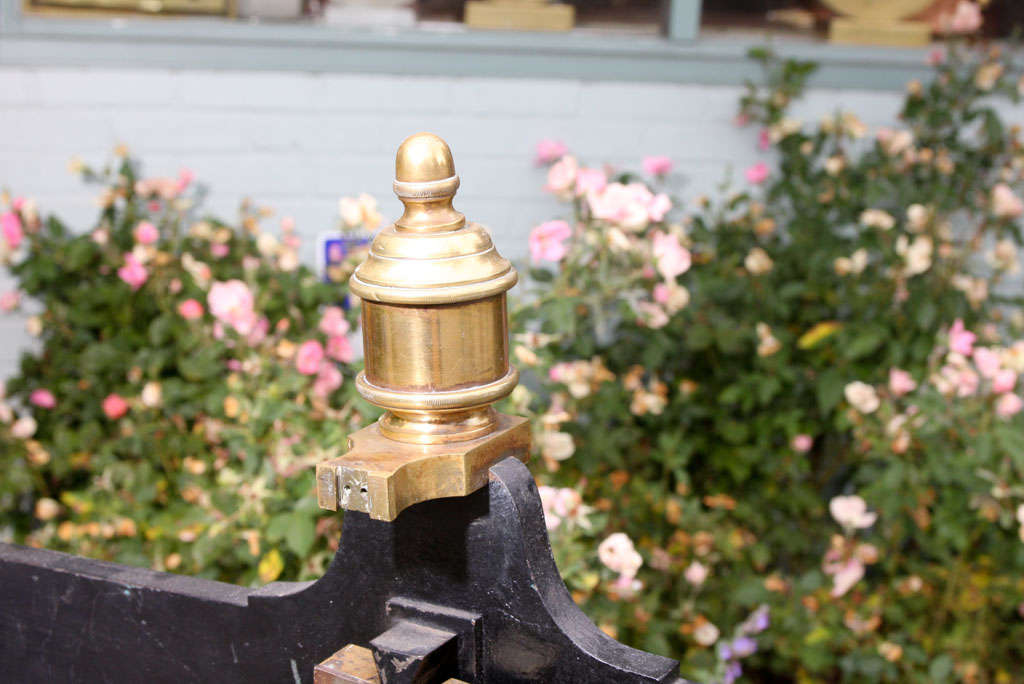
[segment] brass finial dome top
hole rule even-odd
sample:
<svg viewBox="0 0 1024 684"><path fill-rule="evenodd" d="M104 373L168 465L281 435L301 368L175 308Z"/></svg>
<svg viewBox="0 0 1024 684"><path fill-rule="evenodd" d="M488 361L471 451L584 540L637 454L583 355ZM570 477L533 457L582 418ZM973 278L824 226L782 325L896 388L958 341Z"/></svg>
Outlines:
<svg viewBox="0 0 1024 684"><path fill-rule="evenodd" d="M460 183L449 147L443 139L431 133L418 133L406 139L396 153L394 191L404 205L404 213L394 224L380 231L372 243L368 257L356 270L350 281L351 292L368 301L401 304L446 304L483 298L505 292L515 284L518 275L509 262L498 254L487 231L478 224L466 222L465 216L454 208L452 202Z"/></svg>
<svg viewBox="0 0 1024 684"><path fill-rule="evenodd" d="M435 134L423 132L415 134L405 139L398 149L395 164L395 180L404 183L416 183L445 180L456 175L452 154L446 142Z"/></svg>

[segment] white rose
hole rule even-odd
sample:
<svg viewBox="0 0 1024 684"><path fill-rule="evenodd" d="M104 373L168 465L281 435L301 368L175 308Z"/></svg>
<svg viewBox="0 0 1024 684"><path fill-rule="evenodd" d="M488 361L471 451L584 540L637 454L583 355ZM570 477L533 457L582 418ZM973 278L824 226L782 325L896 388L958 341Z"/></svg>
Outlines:
<svg viewBox="0 0 1024 684"><path fill-rule="evenodd" d="M720 633L719 629L711 622L703 622L694 632L694 637L697 643L706 647L713 645L718 640Z"/></svg>
<svg viewBox="0 0 1024 684"><path fill-rule="evenodd" d="M1005 238L998 241L993 250L988 253L987 258L989 265L998 270L1005 271L1011 274L1016 274L1019 270L1019 265L1018 254L1016 246L1012 240Z"/></svg>
<svg viewBox="0 0 1024 684"><path fill-rule="evenodd" d="M635 576L642 564L642 557L638 554L632 541L625 533L619 532L610 535L598 546L598 557L603 564L614 572L631 577Z"/></svg>
<svg viewBox="0 0 1024 684"><path fill-rule="evenodd" d="M878 409L880 402L878 395L874 387L858 380L848 384L844 389L844 394L848 402L859 412L863 414L869 414Z"/></svg>
<svg viewBox="0 0 1024 684"><path fill-rule="evenodd" d="M144 406L150 408L154 408L160 405L162 400L162 388L159 382L150 381L144 386L141 395L141 400Z"/></svg>
<svg viewBox="0 0 1024 684"><path fill-rule="evenodd" d="M267 233L261 233L257 240L257 249L263 256L268 257L276 253L279 246L279 241L273 234Z"/></svg>
<svg viewBox="0 0 1024 684"><path fill-rule="evenodd" d="M744 268L753 275L762 275L768 273L773 269L774 263L768 254L761 247L754 247L744 259Z"/></svg>
<svg viewBox="0 0 1024 684"><path fill-rule="evenodd" d="M684 576L686 580L695 586L699 587L705 582L709 574L709 568L697 561L693 561L684 572Z"/></svg>
<svg viewBox="0 0 1024 684"><path fill-rule="evenodd" d="M914 204L909 206L906 213L908 224L908 229L912 232L921 232L927 225L930 219L931 212L924 206L920 204Z"/></svg>
<svg viewBox="0 0 1024 684"><path fill-rule="evenodd" d="M41 318L38 316L31 316L26 321L26 330L31 337L38 337L42 334L43 327Z"/></svg>
<svg viewBox="0 0 1024 684"><path fill-rule="evenodd" d="M36 421L30 416L24 416L15 421L11 428L11 432L14 437L20 439L29 439L35 434L37 427Z"/></svg>
<svg viewBox="0 0 1024 684"><path fill-rule="evenodd" d="M551 460L560 461L567 459L573 455L575 448L573 439L570 434L558 431L547 431L542 434L540 442L542 456Z"/></svg>
<svg viewBox="0 0 1024 684"><path fill-rule="evenodd" d="M838 176L845 166L845 162L843 157L839 155L835 155L826 160L824 167L827 174L831 176Z"/></svg>
<svg viewBox="0 0 1024 684"><path fill-rule="evenodd" d="M867 209L861 213L860 218L861 224L867 227L873 227L888 231L895 225L895 220L888 212L878 209Z"/></svg>

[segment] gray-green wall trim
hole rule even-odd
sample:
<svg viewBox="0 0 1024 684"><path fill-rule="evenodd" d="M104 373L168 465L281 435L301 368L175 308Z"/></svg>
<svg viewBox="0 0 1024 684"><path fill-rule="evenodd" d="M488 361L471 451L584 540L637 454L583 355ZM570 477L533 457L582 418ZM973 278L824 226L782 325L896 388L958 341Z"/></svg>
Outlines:
<svg viewBox="0 0 1024 684"><path fill-rule="evenodd" d="M908 80L926 75L925 49L863 48L778 38L752 33L705 34L690 42L657 37L597 34L578 31L568 34L539 34L472 31L457 27L451 30L361 31L314 25L257 24L217 19L63 19L21 15L11 0L4 0L0 35L0 66L100 67L220 70L224 69L495 77L549 78L612 81L668 82L729 85L757 76L756 67L745 57L748 47L771 42L782 55L816 60L823 65L811 84L818 87L886 90L903 88Z"/></svg>

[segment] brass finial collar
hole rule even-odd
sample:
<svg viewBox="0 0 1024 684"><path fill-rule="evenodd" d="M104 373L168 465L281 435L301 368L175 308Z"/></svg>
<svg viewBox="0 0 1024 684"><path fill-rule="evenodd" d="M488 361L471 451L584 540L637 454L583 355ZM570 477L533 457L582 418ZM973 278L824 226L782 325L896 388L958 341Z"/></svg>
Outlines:
<svg viewBox="0 0 1024 684"><path fill-rule="evenodd" d="M396 177L392 187L406 208L403 216L376 236L371 246L367 260L357 268L351 280L351 291L365 300L389 304L438 305L470 301L503 293L517 283L517 274L509 262L498 254L487 231L479 225L466 222L465 217L451 205L460 183L449 148L443 140L433 134L419 133L406 139L399 148L396 158Z"/></svg>

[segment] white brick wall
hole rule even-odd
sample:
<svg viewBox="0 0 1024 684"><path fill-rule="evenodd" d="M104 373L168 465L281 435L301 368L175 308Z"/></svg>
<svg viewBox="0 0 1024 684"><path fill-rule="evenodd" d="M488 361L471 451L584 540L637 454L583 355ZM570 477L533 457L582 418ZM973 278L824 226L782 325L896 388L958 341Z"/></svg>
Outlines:
<svg viewBox="0 0 1024 684"><path fill-rule="evenodd" d="M563 138L583 160L637 167L644 154L667 154L675 160L687 196L713 190L729 168L740 170L757 158L752 131L737 131L731 123L741 89L725 87L546 80L449 78L219 71L197 72L106 69L0 68L0 185L17 194L35 197L44 210L55 212L75 227L89 227L93 219L92 192L64 171L67 159L76 153L91 162L102 162L116 143L124 142L145 161L148 174L173 174L186 165L212 190L207 206L216 213L231 216L244 194L294 217L303 235L311 237L335 223L337 197L366 191L380 198L385 215L393 219L400 206L391 193L393 153L404 136L425 129L439 134L451 143L462 182L457 206L471 218L489 226L501 251L513 259L525 255L526 234L535 223L558 214L558 204L540 191L544 175L532 166L532 146L543 137ZM892 124L900 94L857 91L814 91L798 108L797 115L813 119L841 107L853 109L872 125ZM24 339L22 320L0 315L0 378L9 374ZM312 259L313 241L308 239L305 257ZM10 286L0 276L0 290Z"/></svg>

